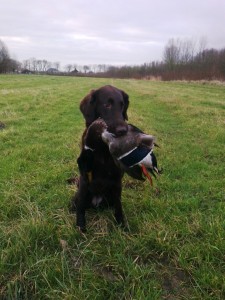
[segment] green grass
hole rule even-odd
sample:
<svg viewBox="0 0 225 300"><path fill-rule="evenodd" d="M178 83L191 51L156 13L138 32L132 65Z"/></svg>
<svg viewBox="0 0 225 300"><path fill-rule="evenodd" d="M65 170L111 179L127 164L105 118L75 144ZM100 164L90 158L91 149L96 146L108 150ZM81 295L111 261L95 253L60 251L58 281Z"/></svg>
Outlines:
<svg viewBox="0 0 225 300"><path fill-rule="evenodd" d="M0 131L0 299L136 299L225 299L225 294L225 147L225 86L212 84L124 80L37 76L8 76L0 76L0 120L7 126ZM126 91L130 97L129 121L147 132L157 136L160 148L155 150L160 165L164 170L164 174L154 184L154 189L150 188L148 181L141 183L124 176L123 206L129 230L125 232L115 225L112 211L87 212L88 233L84 236L80 235L75 228L74 216L69 214L67 206L76 188L66 184L66 179L78 173L76 159L79 153L80 138L84 127L84 121L79 109L79 102L91 89L99 87L105 84L111 84Z"/></svg>

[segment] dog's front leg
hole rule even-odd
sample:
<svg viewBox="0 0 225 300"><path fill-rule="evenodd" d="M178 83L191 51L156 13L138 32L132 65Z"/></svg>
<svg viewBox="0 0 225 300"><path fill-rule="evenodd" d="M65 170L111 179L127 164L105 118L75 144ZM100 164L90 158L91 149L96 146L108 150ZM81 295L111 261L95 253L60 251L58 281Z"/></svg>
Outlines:
<svg viewBox="0 0 225 300"><path fill-rule="evenodd" d="M121 199L122 188L118 188L120 189L114 189L118 191L115 193L114 193L113 197L115 199L113 199L115 211L115 217L117 224L122 225L124 225L124 218L122 206Z"/></svg>
<svg viewBox="0 0 225 300"><path fill-rule="evenodd" d="M70 211L73 213L77 212L76 213L76 225L79 229L80 231L85 232L86 230L86 224L85 213L86 207L85 202L86 202L83 197L81 199L80 195L79 190L72 199L71 203L71 207Z"/></svg>
<svg viewBox="0 0 225 300"><path fill-rule="evenodd" d="M86 232L86 223L85 212L85 208L77 206L79 207L77 207L76 216L76 224L80 231L82 232Z"/></svg>
<svg viewBox="0 0 225 300"><path fill-rule="evenodd" d="M88 206L89 197L89 193L87 183L86 185L82 178L80 178L80 184L79 189L73 198L71 202L71 204L73 212L76 211L76 224L80 231L85 232L86 230L86 225L85 212Z"/></svg>
<svg viewBox="0 0 225 300"><path fill-rule="evenodd" d="M115 217L116 221L118 224L119 225L124 225L124 219L122 207L121 201L122 200L118 199L115 204Z"/></svg>

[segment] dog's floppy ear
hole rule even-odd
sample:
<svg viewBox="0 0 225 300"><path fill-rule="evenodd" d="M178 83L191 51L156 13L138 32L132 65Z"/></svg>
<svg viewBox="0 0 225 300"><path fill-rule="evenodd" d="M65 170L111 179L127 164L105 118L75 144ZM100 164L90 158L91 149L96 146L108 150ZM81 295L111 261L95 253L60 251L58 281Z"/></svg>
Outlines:
<svg viewBox="0 0 225 300"><path fill-rule="evenodd" d="M121 89L122 96L123 94L124 103L123 116L125 120L128 120L127 110L129 105L129 98L128 94L127 94L123 91Z"/></svg>
<svg viewBox="0 0 225 300"><path fill-rule="evenodd" d="M89 94L85 96L83 100L81 101L80 105L80 109L85 119L87 128L96 118L95 108L95 104L94 95L95 90L91 90Z"/></svg>

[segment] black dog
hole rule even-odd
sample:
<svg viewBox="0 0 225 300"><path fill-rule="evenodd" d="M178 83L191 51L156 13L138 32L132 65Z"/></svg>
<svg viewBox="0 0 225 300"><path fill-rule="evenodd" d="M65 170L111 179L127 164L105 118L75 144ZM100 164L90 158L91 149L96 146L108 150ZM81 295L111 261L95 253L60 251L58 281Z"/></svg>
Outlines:
<svg viewBox="0 0 225 300"><path fill-rule="evenodd" d="M112 86L104 86L96 90L92 90L81 102L80 109L86 121L86 129L83 134L82 139L82 147L80 156L78 159L78 163L80 171L80 177L78 190L72 200L72 211L76 211L77 218L76 223L81 231L85 231L86 222L85 219L85 212L88 207L97 206L100 204L106 204L110 206L114 206L115 212L115 218L118 224L123 224L124 222L121 200L121 193L122 189L121 182L123 173L115 163L110 153L107 145L103 142L101 138L94 134L89 136L92 140L93 149L89 149L89 151L83 151L85 148L85 139L88 127L97 119L101 118L106 122L108 130L117 136L121 136L127 133L128 126L125 120L128 120L127 111L129 104L129 97L125 92Z"/></svg>

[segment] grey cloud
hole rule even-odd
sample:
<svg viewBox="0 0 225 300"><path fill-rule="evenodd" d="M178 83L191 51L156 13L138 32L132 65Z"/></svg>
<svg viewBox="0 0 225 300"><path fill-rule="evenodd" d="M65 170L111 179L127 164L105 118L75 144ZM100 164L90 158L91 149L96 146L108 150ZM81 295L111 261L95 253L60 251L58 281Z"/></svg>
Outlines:
<svg viewBox="0 0 225 300"><path fill-rule="evenodd" d="M191 0L187 1L171 0L160 0L156 1L150 0L69 0L65 1L53 0L41 0L37 1L31 0L2 0L0 4L1 17L0 22L0 37L8 46L11 53L15 55L17 59L22 60L30 57L43 58L53 61L59 61L63 64L72 63L78 63L136 64L161 59L163 49L169 38L190 38L199 39L203 36L207 37L208 47L220 48L225 46L225 20L224 16L225 6L225 0Z"/></svg>

